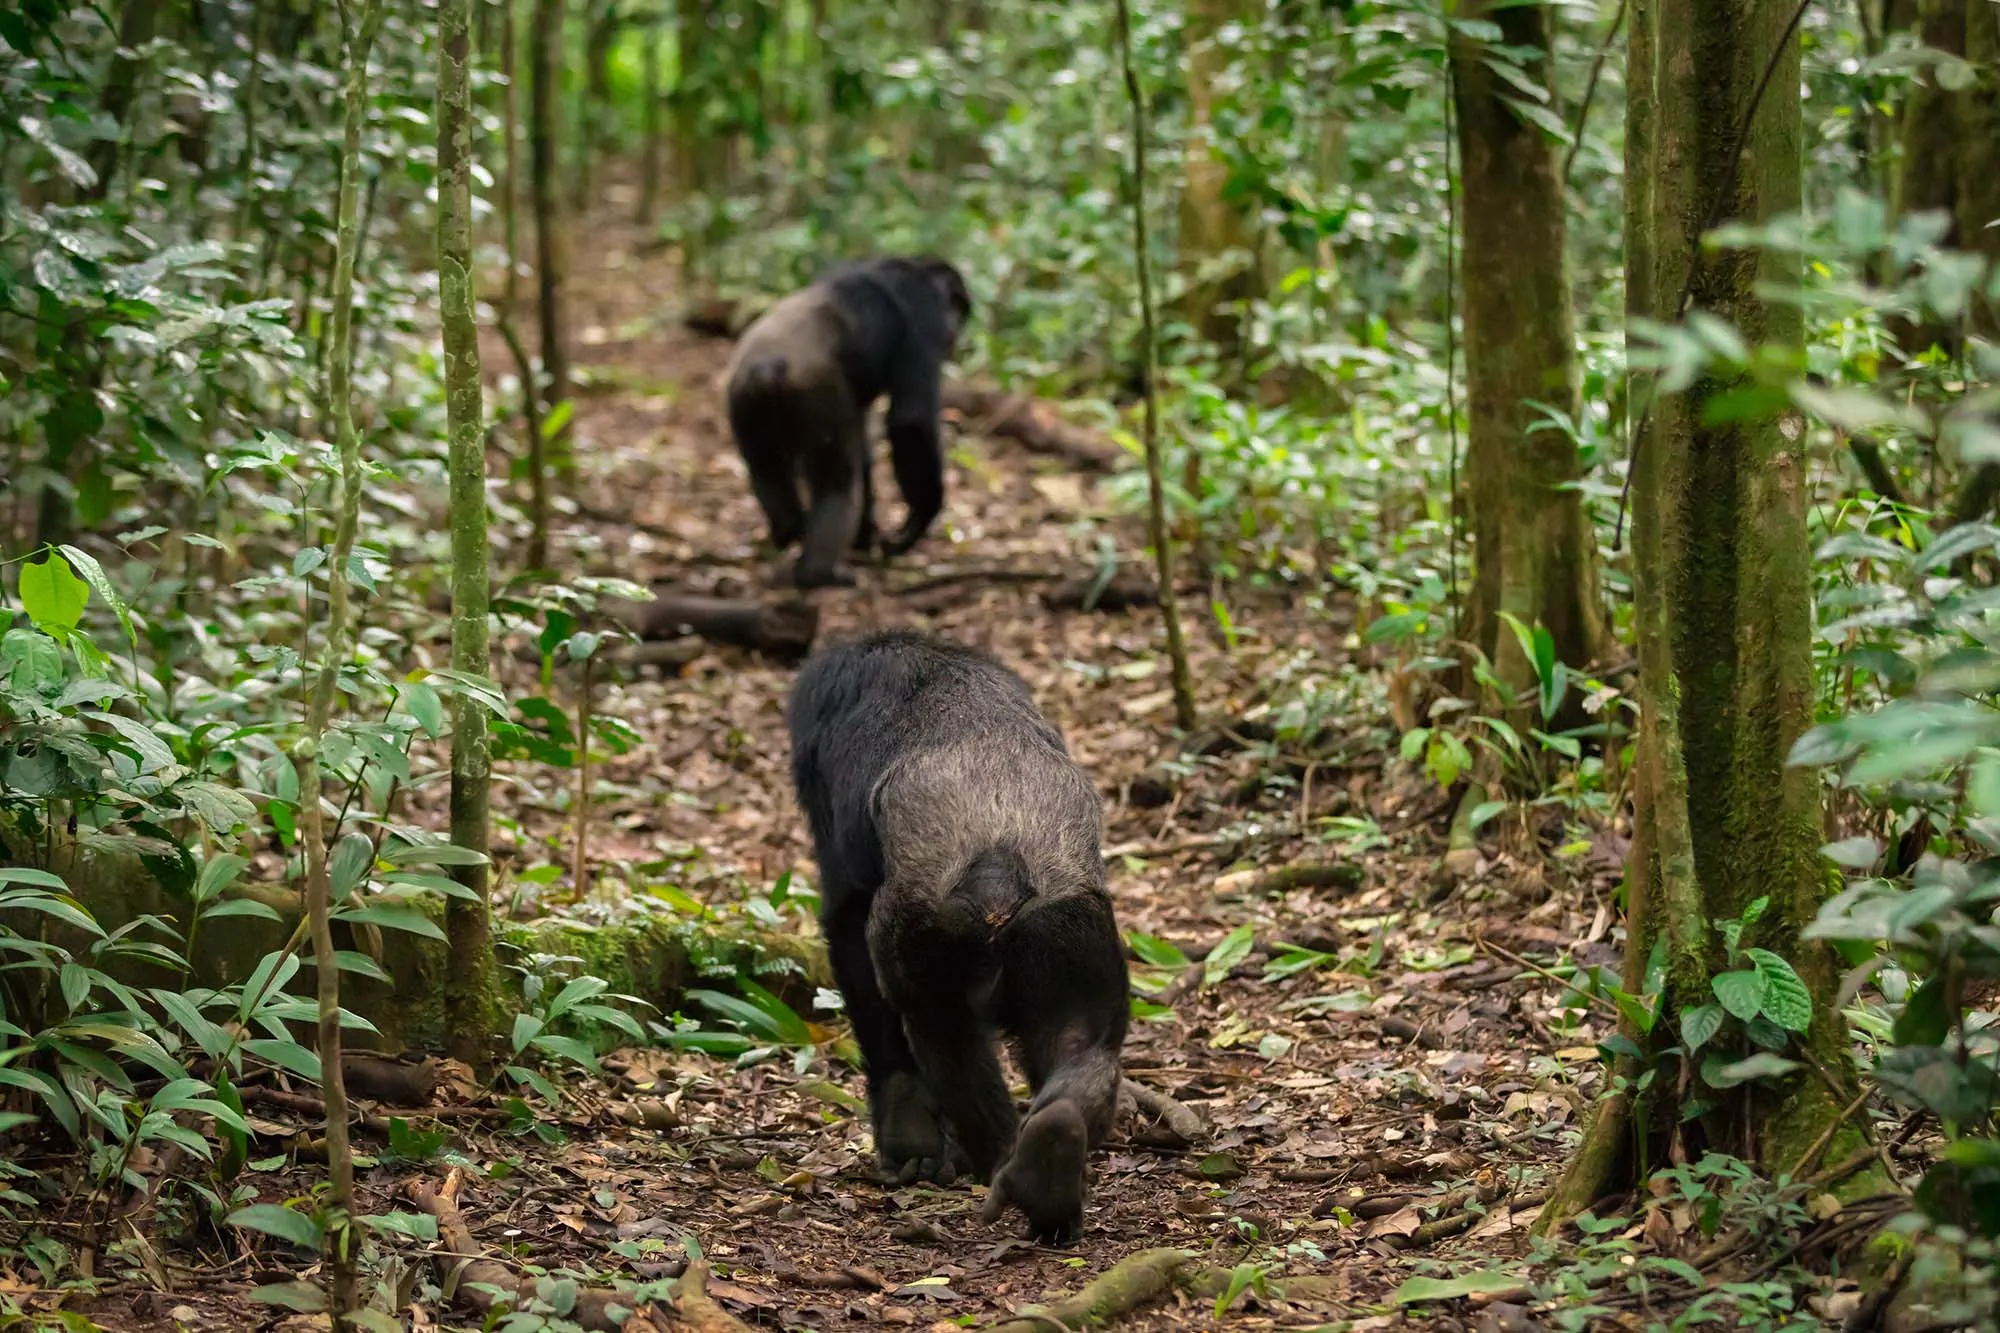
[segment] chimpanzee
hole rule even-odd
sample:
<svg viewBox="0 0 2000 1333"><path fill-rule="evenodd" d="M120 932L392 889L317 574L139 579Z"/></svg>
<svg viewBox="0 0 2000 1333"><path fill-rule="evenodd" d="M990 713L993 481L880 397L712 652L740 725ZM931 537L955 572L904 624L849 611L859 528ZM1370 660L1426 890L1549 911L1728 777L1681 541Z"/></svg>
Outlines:
<svg viewBox="0 0 2000 1333"><path fill-rule="evenodd" d="M1128 972L1102 870L1100 796L1017 675L983 653L936 637L891 630L821 651L803 666L788 705L795 786L812 835L821 877L821 918L835 973L865 1062L873 1127L882 1168L907 1182L921 1177L949 1184L962 1165L991 1184L986 1220L1018 1206L1037 1239L1066 1243L1082 1231L1086 1155L1112 1127L1128 1018ZM1009 1035L1035 1097L1021 1126L993 1046L995 1030Z"/></svg>
<svg viewBox="0 0 2000 1333"><path fill-rule="evenodd" d="M894 474L910 513L901 531L881 544L888 555L902 554L923 537L943 506L944 468L939 426L942 372L972 307L965 281L953 266L938 258L881 257L850 263L783 299L745 331L728 366L727 400L729 421L776 548L803 542L792 579L801 588L855 583L841 559L849 548L865 552L877 544L866 424L868 409L885 393L889 399L887 426ZM801 506L801 482L809 503Z"/></svg>

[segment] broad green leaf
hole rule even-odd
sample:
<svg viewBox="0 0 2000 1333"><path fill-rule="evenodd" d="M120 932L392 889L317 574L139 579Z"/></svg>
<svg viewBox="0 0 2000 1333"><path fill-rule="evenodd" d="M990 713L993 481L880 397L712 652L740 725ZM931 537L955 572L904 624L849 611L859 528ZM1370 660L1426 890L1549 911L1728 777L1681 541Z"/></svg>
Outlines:
<svg viewBox="0 0 2000 1333"><path fill-rule="evenodd" d="M264 1233L285 1241L301 1249L317 1252L321 1243L321 1230L313 1218L279 1204L256 1204L233 1211L226 1220L229 1225Z"/></svg>
<svg viewBox="0 0 2000 1333"><path fill-rule="evenodd" d="M329 859L329 873L331 893L335 901L343 900L363 881L374 858L374 844L367 835L356 832L350 832L343 835L336 844Z"/></svg>
<svg viewBox="0 0 2000 1333"><path fill-rule="evenodd" d="M1477 1294L1511 1291L1523 1286L1524 1279L1520 1276L1496 1269L1484 1269L1457 1277L1441 1279L1419 1275L1408 1278L1393 1295L1392 1302L1397 1305L1454 1300Z"/></svg>
<svg viewBox="0 0 2000 1333"><path fill-rule="evenodd" d="M61 877L49 871L27 867L0 867L0 885L15 883L50 889L62 894L68 894L68 885Z"/></svg>
<svg viewBox="0 0 2000 1333"><path fill-rule="evenodd" d="M1781 1077L1804 1067L1801 1063L1767 1051L1755 1054L1745 1059L1733 1062L1714 1062L1704 1065L1704 1077L1712 1087L1727 1088L1755 1080Z"/></svg>
<svg viewBox="0 0 2000 1333"><path fill-rule="evenodd" d="M1764 978L1763 1014L1781 1027L1793 1032L1804 1032L1809 1026L1813 1010L1810 991L1789 962L1771 951L1752 947L1744 955Z"/></svg>
<svg viewBox="0 0 2000 1333"><path fill-rule="evenodd" d="M88 602L89 585L75 575L66 561L51 554L20 567L18 589L23 609L38 628L75 629Z"/></svg>
<svg viewBox="0 0 2000 1333"><path fill-rule="evenodd" d="M439 1234L436 1218L430 1215L397 1211L385 1214L362 1216L359 1220L366 1226L379 1233L399 1235L426 1242L435 1241Z"/></svg>
<svg viewBox="0 0 2000 1333"><path fill-rule="evenodd" d="M489 859L477 851L448 843L431 844L399 844L384 850L381 854L382 862L393 867L420 865L453 866L473 866L487 864Z"/></svg>
<svg viewBox="0 0 2000 1333"><path fill-rule="evenodd" d="M260 900L252 898L237 898L218 903L202 911L200 918L204 923L227 918L248 917L281 923L284 918L276 908Z"/></svg>
<svg viewBox="0 0 2000 1333"><path fill-rule="evenodd" d="M327 1295L322 1287L300 1280L263 1285L251 1289L250 1298L260 1303L280 1306L308 1314L324 1312L327 1308Z"/></svg>
<svg viewBox="0 0 2000 1333"><path fill-rule="evenodd" d="M334 914L335 919L348 922L373 924L385 929L394 929L443 942L447 939L445 933L429 916L414 908L377 904L366 904L356 907L347 907Z"/></svg>
<svg viewBox="0 0 2000 1333"><path fill-rule="evenodd" d="M1157 967L1185 969L1191 962L1180 949L1169 942L1133 930L1127 934L1127 940L1134 953L1146 964Z"/></svg>
<svg viewBox="0 0 2000 1333"><path fill-rule="evenodd" d="M1724 1009L1741 1021L1747 1022L1762 1012L1767 986L1765 975L1753 969L1721 973L1712 979L1712 990Z"/></svg>
<svg viewBox="0 0 2000 1333"><path fill-rule="evenodd" d="M400 701L429 737L436 738L444 734L447 722L441 697L435 688L422 682L406 682L399 687Z"/></svg>
<svg viewBox="0 0 2000 1333"><path fill-rule="evenodd" d="M323 1070L321 1061L317 1053L293 1041L254 1037L243 1042L245 1052L315 1083L321 1081Z"/></svg>
<svg viewBox="0 0 2000 1333"><path fill-rule="evenodd" d="M59 549L63 556L86 583L113 611L128 641L136 645L136 637L129 608L114 587L95 557L75 546L64 544Z"/></svg>
<svg viewBox="0 0 2000 1333"><path fill-rule="evenodd" d="M1681 1039L1690 1056L1697 1053L1717 1034L1725 1020L1725 1013L1720 1005L1711 1003L1697 1006L1689 1010L1681 1017Z"/></svg>
<svg viewBox="0 0 2000 1333"><path fill-rule="evenodd" d="M204 903L215 897L234 882L249 863L248 859L232 853L221 853L210 857L203 865L197 880L194 897L197 903Z"/></svg>

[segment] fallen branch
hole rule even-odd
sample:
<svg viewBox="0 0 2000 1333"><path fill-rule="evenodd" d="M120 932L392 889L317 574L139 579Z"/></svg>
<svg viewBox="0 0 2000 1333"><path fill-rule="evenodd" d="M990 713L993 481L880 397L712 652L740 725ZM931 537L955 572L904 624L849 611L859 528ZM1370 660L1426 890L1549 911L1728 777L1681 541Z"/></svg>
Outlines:
<svg viewBox="0 0 2000 1333"><path fill-rule="evenodd" d="M809 652L817 633L819 615L817 606L798 598L770 601L754 598L728 599L655 588L655 599L645 602L613 602L607 607L630 631L643 641L673 640L693 636L709 642L742 647L784 660L796 660Z"/></svg>
<svg viewBox="0 0 2000 1333"><path fill-rule="evenodd" d="M1120 571L1107 581L1102 581L1097 575L1071 576L1043 593L1044 604L1053 610L1112 613L1155 606L1159 602L1158 583L1146 573Z"/></svg>
<svg viewBox="0 0 2000 1333"><path fill-rule="evenodd" d="M953 380L943 385L943 406L967 418L967 428L973 433L1010 440L1032 453L1056 458L1081 471L1113 472L1128 455L1097 431L1066 421L1051 402L993 387Z"/></svg>
<svg viewBox="0 0 2000 1333"><path fill-rule="evenodd" d="M1122 1079L1121 1094L1129 1098L1138 1112L1152 1117L1155 1123L1143 1130L1142 1135L1158 1135L1160 1131L1178 1141L1157 1146L1180 1147L1189 1146L1205 1136L1205 1129L1200 1119L1193 1110L1166 1094L1128 1079Z"/></svg>
<svg viewBox="0 0 2000 1333"><path fill-rule="evenodd" d="M1144 1250L1127 1257L1082 1288L1077 1294L1051 1305L1025 1307L1013 1317L993 1326L993 1333L1047 1333L1052 1325L1069 1330L1081 1330L1105 1324L1166 1296L1177 1287L1184 1269L1198 1257L1193 1252L1174 1248Z"/></svg>
<svg viewBox="0 0 2000 1333"><path fill-rule="evenodd" d="M519 1311L534 1297L541 1278L520 1276L507 1266L486 1257L464 1221L456 1202L463 1174L455 1167L437 1189L419 1178L407 1182L402 1193L412 1204L436 1218L443 1247L440 1258L457 1261L444 1288L483 1317L492 1316L497 1305ZM579 1288L568 1319L592 1333L634 1332L686 1326L704 1333L747 1333L748 1326L728 1314L706 1294L707 1265L691 1261L677 1282L672 1307L646 1306L634 1311L631 1294L603 1288Z"/></svg>

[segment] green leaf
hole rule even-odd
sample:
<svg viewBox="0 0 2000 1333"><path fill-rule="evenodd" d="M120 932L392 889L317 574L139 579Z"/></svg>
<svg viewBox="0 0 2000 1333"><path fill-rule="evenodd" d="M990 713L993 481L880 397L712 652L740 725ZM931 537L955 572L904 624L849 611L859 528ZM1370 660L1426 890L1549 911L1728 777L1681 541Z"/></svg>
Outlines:
<svg viewBox="0 0 2000 1333"><path fill-rule="evenodd" d="M65 545L58 547L63 556L83 578L89 588L112 609L128 641L136 645L136 636L129 608L110 581L98 561L90 554L72 545Z"/></svg>
<svg viewBox="0 0 2000 1333"><path fill-rule="evenodd" d="M320 1081L323 1073L322 1064L317 1053L292 1041L263 1038L256 1038L243 1041L244 1052L316 1083Z"/></svg>
<svg viewBox="0 0 2000 1333"><path fill-rule="evenodd" d="M426 1242L435 1241L439 1234L436 1218L430 1215L397 1211L379 1215L364 1215L359 1220L366 1226L379 1233L399 1235Z"/></svg>
<svg viewBox="0 0 2000 1333"><path fill-rule="evenodd" d="M488 858L477 851L448 843L430 844L399 844L384 850L380 857L388 866L399 867L418 865L455 866L474 866L488 864Z"/></svg>
<svg viewBox="0 0 2000 1333"><path fill-rule="evenodd" d="M1894 1023L1893 1040L1899 1046L1942 1046L1950 1033L1954 1017L1947 1002L1946 978L1942 975L1929 978L1909 996Z"/></svg>
<svg viewBox="0 0 2000 1333"><path fill-rule="evenodd" d="M276 908L262 901L251 898L238 898L219 903L202 911L199 918L204 922L237 917L249 917L267 921L282 922L283 916Z"/></svg>
<svg viewBox="0 0 2000 1333"><path fill-rule="evenodd" d="M1690 1055L1697 1053L1715 1036L1725 1022L1725 1013L1720 1005L1711 1003L1698 1006L1689 1010L1683 1015L1681 1023L1681 1037L1683 1044Z"/></svg>
<svg viewBox="0 0 2000 1333"><path fill-rule="evenodd" d="M194 895L196 903L206 903L232 884L249 864L248 859L232 853L222 853L210 857L203 865L197 879Z"/></svg>
<svg viewBox="0 0 2000 1333"><path fill-rule="evenodd" d="M1809 1026L1813 1010L1810 991L1789 962L1771 951L1759 948L1750 948L1745 955L1764 980L1763 1014L1783 1028L1792 1032L1804 1032Z"/></svg>
<svg viewBox="0 0 2000 1333"><path fill-rule="evenodd" d="M327 1310L327 1295L321 1287L304 1281L292 1281L283 1283L262 1285L252 1289L250 1298L261 1303L280 1306L304 1313L318 1313Z"/></svg>
<svg viewBox="0 0 2000 1333"><path fill-rule="evenodd" d="M243 1134L249 1134L249 1127L237 1112L214 1097L214 1089L204 1082L191 1078L181 1078L168 1083L152 1097L151 1106L154 1111L169 1112L186 1110L212 1117L219 1124Z"/></svg>
<svg viewBox="0 0 2000 1333"><path fill-rule="evenodd" d="M1185 969L1191 962L1179 948L1168 942L1153 936L1134 931L1127 934L1127 940L1134 953L1146 964L1157 967Z"/></svg>
<svg viewBox="0 0 2000 1333"><path fill-rule="evenodd" d="M1769 1052L1760 1052L1745 1059L1731 1063L1721 1062L1704 1065L1704 1077L1712 1087L1727 1088L1755 1080L1781 1077L1804 1067L1801 1063Z"/></svg>
<svg viewBox="0 0 2000 1333"><path fill-rule="evenodd" d="M374 844L367 835L350 831L338 840L329 859L329 873L331 893L335 901L343 900L363 881L374 858Z"/></svg>
<svg viewBox="0 0 2000 1333"><path fill-rule="evenodd" d="M22 565L18 578L18 591L23 608L37 628L73 629L77 626L88 600L89 586L75 575L66 561L46 554L40 561Z"/></svg>
<svg viewBox="0 0 2000 1333"><path fill-rule="evenodd" d="M552 1106L560 1106L562 1100L555 1087L538 1073L523 1066L511 1065L504 1071L520 1085L531 1090Z"/></svg>
<svg viewBox="0 0 2000 1333"><path fill-rule="evenodd" d="M256 808L248 798L234 789L204 779L188 779L175 784L171 792L211 830L220 835L226 835L256 819Z"/></svg>
<svg viewBox="0 0 2000 1333"><path fill-rule="evenodd" d="M1254 929L1248 922L1233 930L1210 951L1203 964L1203 986L1212 986L1220 983L1249 953L1254 944Z"/></svg>
<svg viewBox="0 0 2000 1333"><path fill-rule="evenodd" d="M1766 977L1755 969L1722 973L1712 979L1712 990L1724 1009L1741 1021L1747 1022L1762 1012L1767 984Z"/></svg>
<svg viewBox="0 0 2000 1333"><path fill-rule="evenodd" d="M398 688L402 704L428 735L434 739L443 735L446 725L446 717L441 697L435 688L422 682L407 682Z"/></svg>
<svg viewBox="0 0 2000 1333"><path fill-rule="evenodd" d="M1454 1300L1477 1294L1511 1291L1523 1285L1524 1278L1499 1269L1484 1269L1457 1277L1441 1279L1418 1275L1410 1277L1393 1293L1392 1302L1397 1305Z"/></svg>
<svg viewBox="0 0 2000 1333"><path fill-rule="evenodd" d="M264 1233L285 1241L301 1249L317 1252L321 1245L321 1229L313 1218L278 1204L255 1204L232 1212L226 1219L229 1225Z"/></svg>
<svg viewBox="0 0 2000 1333"><path fill-rule="evenodd" d="M0 867L0 885L15 883L50 889L60 894L68 895L68 885L61 877L49 871L27 867Z"/></svg>
<svg viewBox="0 0 2000 1333"><path fill-rule="evenodd" d="M171 749L145 724L112 712L98 712L90 715L109 726L139 754L141 775L150 775L173 765L175 761Z"/></svg>
<svg viewBox="0 0 2000 1333"><path fill-rule="evenodd" d="M578 1039L545 1032L532 1040L531 1045L537 1049L574 1063L594 1073L599 1070L595 1052L589 1044Z"/></svg>
<svg viewBox="0 0 2000 1333"><path fill-rule="evenodd" d="M333 916L338 920L373 924L385 929L398 930L443 942L447 939L443 930L427 915L418 909L381 904L365 904L357 907L344 908Z"/></svg>

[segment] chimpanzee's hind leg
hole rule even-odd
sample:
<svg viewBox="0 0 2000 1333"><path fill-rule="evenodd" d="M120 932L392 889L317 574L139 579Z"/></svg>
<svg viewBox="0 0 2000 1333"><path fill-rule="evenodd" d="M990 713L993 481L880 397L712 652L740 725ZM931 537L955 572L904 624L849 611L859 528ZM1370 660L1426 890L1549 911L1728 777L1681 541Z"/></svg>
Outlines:
<svg viewBox="0 0 2000 1333"><path fill-rule="evenodd" d="M822 920L832 967L863 1058L877 1152L884 1171L906 1184L920 1178L950 1184L958 1172L932 1095L926 1086L905 1036L901 1019L880 991L866 936L869 893L837 891L836 885L825 899L843 903L845 909Z"/></svg>
<svg viewBox="0 0 2000 1333"><path fill-rule="evenodd" d="M999 934L1001 1022L1012 1034L1035 1096L1012 1155L995 1180L986 1208L987 1220L995 1220L1011 1205L1024 1211L1035 1238L1065 1244L1082 1232L1087 1152L1109 1134L1115 1115L1121 1051L1129 1015L1128 974L1108 899L1098 894L1075 894L1035 903Z"/></svg>
<svg viewBox="0 0 2000 1333"><path fill-rule="evenodd" d="M991 981L994 970L975 916L939 912L934 902L885 890L874 903L868 939L887 998L901 1015L911 1051L956 1140L979 1178L990 1179L1013 1145L1017 1117L991 1034L973 1000Z"/></svg>

